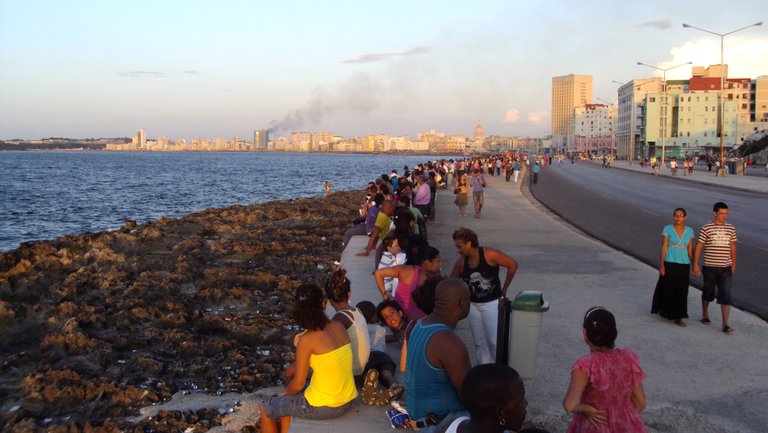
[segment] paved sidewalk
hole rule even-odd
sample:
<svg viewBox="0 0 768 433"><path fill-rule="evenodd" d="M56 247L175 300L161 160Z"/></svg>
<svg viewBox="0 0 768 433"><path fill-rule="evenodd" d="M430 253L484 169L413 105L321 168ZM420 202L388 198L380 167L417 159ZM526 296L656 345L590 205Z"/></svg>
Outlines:
<svg viewBox="0 0 768 433"><path fill-rule="evenodd" d="M680 180L718 186L735 190L746 191L768 194L768 177L762 176L752 176L730 175L722 177L717 177L714 171L708 172L705 170L694 170L693 176L683 176L682 169L679 169L677 175L673 176L668 168L659 172L659 176L667 177ZM653 175L653 170L649 167L642 167L635 161L631 166L627 160L616 160L611 163L610 168L614 168L644 173L649 175ZM601 161L590 161L586 163L601 165ZM586 162L580 160L577 164ZM569 161L563 161L565 165Z"/></svg>
<svg viewBox="0 0 768 433"><path fill-rule="evenodd" d="M755 317L737 310L731 312L731 325L736 331L729 336L720 332L717 308L712 309L713 323L709 327L700 323L699 291L690 291L688 328L680 328L649 313L652 294L657 278L656 270L626 255L582 235L526 198L517 184L504 182L501 177L489 177L485 208L480 219L458 217L450 191L440 191L437 200L437 221L430 223L430 243L441 251L443 273L448 273L457 257L450 234L462 225L478 232L481 244L499 248L517 259L520 266L510 288L510 298L521 290L539 290L552 307L544 316L538 359L537 377L525 382L529 404L526 424L548 429L553 432L565 432L570 419L560 405L567 388L573 361L589 352L581 336L581 318L590 306L603 305L615 314L619 327L618 347L629 347L638 353L648 377L645 382L648 407L642 415L650 432L764 432L768 421L768 324ZM391 431L384 414L385 407L365 407L358 401L349 413L338 419L320 422L295 419L291 432L380 432ZM373 259L353 256L363 247L364 238L354 239L340 260L353 284L352 303L367 299L377 302L381 299L372 280ZM471 338L464 320L458 330L468 347L473 361ZM724 179L744 179L733 176Z"/></svg>

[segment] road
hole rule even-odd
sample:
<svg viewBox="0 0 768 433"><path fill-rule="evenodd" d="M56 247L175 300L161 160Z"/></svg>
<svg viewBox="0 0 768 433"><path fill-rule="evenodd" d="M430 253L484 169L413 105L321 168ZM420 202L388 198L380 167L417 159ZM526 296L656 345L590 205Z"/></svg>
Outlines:
<svg viewBox="0 0 768 433"><path fill-rule="evenodd" d="M698 234L700 227L712 218L712 205L720 200L729 205L729 222L737 229L737 269L734 275L733 298L734 306L751 312L768 321L768 279L763 268L768 261L768 224L765 217L768 213L768 198L761 194L735 191L706 185L678 181L621 170L603 168L599 165L578 162L543 167L538 184L531 187L533 196L558 215L584 232L653 266L658 267L662 226L672 223L672 211L679 206L685 208L688 215L687 224ZM702 287L700 277L693 277L691 284L698 288ZM691 318L698 318L701 311L688 311Z"/></svg>

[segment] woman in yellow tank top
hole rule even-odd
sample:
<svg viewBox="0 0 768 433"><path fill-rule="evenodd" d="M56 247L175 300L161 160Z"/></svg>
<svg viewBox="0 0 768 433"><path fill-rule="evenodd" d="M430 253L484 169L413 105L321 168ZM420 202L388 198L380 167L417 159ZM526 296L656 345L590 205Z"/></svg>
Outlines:
<svg viewBox="0 0 768 433"><path fill-rule="evenodd" d="M280 395L263 402L260 407L261 428L263 433L288 432L292 416L316 419L328 419L340 416L348 410L357 393L352 372L352 351L349 338L345 329L341 324L329 320L325 314L326 300L321 289L315 284L305 284L297 287L293 308L293 316L298 325L306 330L295 339L296 351L296 364L286 373L288 381L286 388ZM314 371L309 386L304 389L310 367Z"/></svg>

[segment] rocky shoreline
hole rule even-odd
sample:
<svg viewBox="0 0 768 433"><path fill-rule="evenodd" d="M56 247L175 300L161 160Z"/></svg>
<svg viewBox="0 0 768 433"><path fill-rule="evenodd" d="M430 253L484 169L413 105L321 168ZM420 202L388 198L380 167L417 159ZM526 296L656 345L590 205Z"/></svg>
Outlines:
<svg viewBox="0 0 768 433"><path fill-rule="evenodd" d="M0 256L0 420L3 431L18 432L205 431L219 423L222 415L214 410L164 413L135 425L125 420L141 407L161 402L180 390L198 390L210 393L249 392L279 383L283 365L293 356L290 340L294 327L287 310L294 288L304 281L322 281L340 256L343 230L356 215L356 209L363 196L361 192L339 192L328 196L206 210L176 219L167 218L139 225L129 221L120 230L64 237L50 241L26 243Z"/></svg>

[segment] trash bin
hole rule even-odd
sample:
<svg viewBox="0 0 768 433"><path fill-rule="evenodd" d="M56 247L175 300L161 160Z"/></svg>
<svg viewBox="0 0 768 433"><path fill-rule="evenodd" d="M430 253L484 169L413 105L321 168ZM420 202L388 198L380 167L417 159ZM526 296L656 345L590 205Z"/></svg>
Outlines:
<svg viewBox="0 0 768 433"><path fill-rule="evenodd" d="M544 300L540 291L522 291L512 300L509 333L508 356L508 365L518 371L522 378L531 379L535 376L536 361L543 313L549 310L549 303Z"/></svg>

